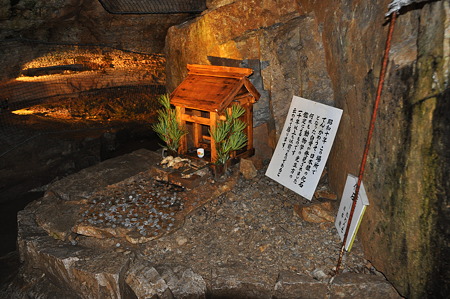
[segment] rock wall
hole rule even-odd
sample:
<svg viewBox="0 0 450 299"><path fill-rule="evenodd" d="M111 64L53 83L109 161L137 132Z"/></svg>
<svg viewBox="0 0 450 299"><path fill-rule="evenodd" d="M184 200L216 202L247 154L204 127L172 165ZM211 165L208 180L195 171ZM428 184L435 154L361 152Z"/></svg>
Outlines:
<svg viewBox="0 0 450 299"><path fill-rule="evenodd" d="M62 1L58 0L18 0L14 1L0 0L0 64L5 67L0 71L0 80L16 78L23 64L46 54L41 51L44 44L49 46L48 52L55 52L51 45L73 45L102 45L136 52L149 53L161 53L164 47L164 40L168 28L183 21L191 16L187 14L163 15L129 15L109 14L101 5L99 1L79 0ZM23 43L14 47L15 40ZM101 52L101 50L92 49L93 53ZM30 40L41 43L25 43Z"/></svg>
<svg viewBox="0 0 450 299"><path fill-rule="evenodd" d="M448 34L449 7L447 0L413 7L401 14L396 25L390 55L390 64L364 179L371 206L362 225L359 236L364 243L366 255L396 286L402 295L412 298L441 297L449 290L438 285L448 285L449 274L447 265L441 262L448 253L448 233L442 220L448 213L448 194L450 189L442 174L448 171L448 155L442 153L443 135L449 132L439 108L448 105L448 74ZM387 26L375 28L376 20L352 19L345 13L337 18L350 21L336 28L346 34L325 33L333 45L331 58L336 104L345 110L341 126L329 164L331 181L340 194L345 178L344 173L357 174L373 105ZM353 9L355 15L365 15L360 6ZM370 15L380 15L373 11Z"/></svg>
<svg viewBox="0 0 450 299"><path fill-rule="evenodd" d="M255 106L255 125L266 123L278 134L281 130L293 94L339 107L344 111L338 134L328 164L331 182L336 191L341 195L347 174L358 174L376 92L388 28L384 15L387 10L388 0L374 2L329 0L267 1L242 0L238 1L208 1L209 10L197 19L169 28L166 43L168 90L174 89L186 75L186 64L193 63L251 67L255 72L251 78L263 96ZM396 24L390 55L390 62L364 180L371 204L361 226L359 237L363 242L367 257L392 282L403 296L418 298L441 296L448 292L449 270L448 264L442 262L448 254L448 195L450 191L448 180L444 179L449 173L449 158L445 150L449 135L448 115L442 111L448 111L449 51L449 1L420 2L402 10Z"/></svg>
<svg viewBox="0 0 450 299"><path fill-rule="evenodd" d="M333 103L333 93L330 79L326 71L325 56L317 21L313 13L301 13L301 7L291 1L266 1L262 3L258 1L234 1L233 3L219 7L205 14L201 18L170 28L166 40L166 56L170 58L166 64L167 88L172 91L183 79L187 75L186 64L191 63L249 67L256 71L250 78L253 84L261 91L262 97L255 106L255 126L274 119L277 132L281 131L282 123L289 107L285 104L294 94L306 97L315 98L327 103Z"/></svg>
<svg viewBox="0 0 450 299"><path fill-rule="evenodd" d="M136 51L148 52L152 53L161 51L164 45L164 39L168 27L181 22L189 16L187 14L171 15L155 15L109 14L101 5L99 1L79 0L62 1L58 0L19 0L13 1L1 0L0 21L2 28L0 35L0 40L19 38L26 38L52 42L71 43L91 43L104 44Z"/></svg>

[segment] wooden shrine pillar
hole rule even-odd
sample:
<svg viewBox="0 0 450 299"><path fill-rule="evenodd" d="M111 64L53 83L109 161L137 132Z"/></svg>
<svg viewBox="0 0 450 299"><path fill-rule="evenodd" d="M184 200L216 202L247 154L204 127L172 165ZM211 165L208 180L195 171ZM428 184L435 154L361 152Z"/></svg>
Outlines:
<svg viewBox="0 0 450 299"><path fill-rule="evenodd" d="M216 146L214 139L214 138L211 137L210 143L211 149L211 162L214 163L216 162L218 158ZM216 124L219 117L218 113L216 112L210 112L210 130L212 131L216 129Z"/></svg>
<svg viewBox="0 0 450 299"><path fill-rule="evenodd" d="M182 126L182 127L186 127L186 122L183 118L183 116L185 113L185 109L184 107L176 106L176 115L178 124ZM181 139L180 141L180 145L178 151L178 153L185 153L187 150L187 138L185 134Z"/></svg>

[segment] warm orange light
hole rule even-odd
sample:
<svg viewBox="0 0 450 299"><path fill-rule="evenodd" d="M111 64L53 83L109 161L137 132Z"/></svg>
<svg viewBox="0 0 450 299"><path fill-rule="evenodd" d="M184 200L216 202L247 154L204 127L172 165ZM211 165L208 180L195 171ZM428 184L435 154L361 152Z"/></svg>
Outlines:
<svg viewBox="0 0 450 299"><path fill-rule="evenodd" d="M16 78L16 81L28 81L26 82L33 81L45 81L47 79L53 78L49 75L44 75L42 76L37 77L33 77L21 76Z"/></svg>
<svg viewBox="0 0 450 299"><path fill-rule="evenodd" d="M18 110L12 111L13 114L20 115L27 115L34 114L35 112L35 111L27 109L20 109Z"/></svg>

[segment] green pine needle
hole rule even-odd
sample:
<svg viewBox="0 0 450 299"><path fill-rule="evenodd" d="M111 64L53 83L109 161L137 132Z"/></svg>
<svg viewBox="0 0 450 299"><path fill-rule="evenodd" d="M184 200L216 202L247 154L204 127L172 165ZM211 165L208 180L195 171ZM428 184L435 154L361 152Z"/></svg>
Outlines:
<svg viewBox="0 0 450 299"><path fill-rule="evenodd" d="M231 156L232 152L239 150L246 146L248 140L247 137L243 131L246 129L247 124L238 118L245 114L245 109L241 106L233 105L230 112L226 111L226 117L225 121L219 121L216 123L216 127L210 130L210 135L215 141L218 158L216 163L221 164L225 164Z"/></svg>
<svg viewBox="0 0 450 299"><path fill-rule="evenodd" d="M158 115L158 122L151 127L157 134L166 144L167 148L172 151L177 152L180 145L181 138L187 134L187 129L179 124L177 121L175 108L174 110L170 104L170 99L168 93L160 96L158 100L162 107L162 108L157 111Z"/></svg>

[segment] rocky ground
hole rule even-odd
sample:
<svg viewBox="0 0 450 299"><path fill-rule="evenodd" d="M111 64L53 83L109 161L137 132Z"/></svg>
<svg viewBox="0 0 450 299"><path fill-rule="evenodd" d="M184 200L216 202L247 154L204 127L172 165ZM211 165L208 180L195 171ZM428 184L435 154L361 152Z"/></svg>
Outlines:
<svg viewBox="0 0 450 299"><path fill-rule="evenodd" d="M211 200L188 216L182 228L172 234L151 242L144 252L153 262L162 263L167 260L177 264L189 265L198 273L214 282L221 276L220 268L234 269L251 273L261 281L273 284L279 272L288 270L321 279L329 278L336 265L341 244L333 222L311 223L303 220L295 211L297 205L310 205L310 202L272 180L264 175L265 169L261 169L255 178L246 179L238 173L239 178L234 188L229 192ZM365 258L358 242L351 252L346 255L343 272L368 273L370 265ZM314 200L312 204L318 204L320 200Z"/></svg>
<svg viewBox="0 0 450 299"><path fill-rule="evenodd" d="M99 196L125 190L122 195L150 180L146 171L102 191L94 190L111 183L107 178L112 168L126 165L127 171L114 171L115 181L118 176L126 177L130 171L138 171L134 164L139 163L142 170L152 161L141 162L147 152L140 151L125 160L110 161L96 167L50 186L44 198L28 207L19 217L19 246L24 264L16 277L9 280L0 290L0 294L18 299L25 295L46 299L45 290L52 290L53 294L64 294L70 288L74 298L83 297L105 298L109 296L120 298L203 298L207 297L236 298L305 298L356 297L360 296L398 298L397 294L390 284L371 265L364 257L360 244L356 241L351 252L346 254L339 274L331 286L329 283L336 265L341 243L333 223L324 218L316 223L308 222L308 208L312 205L332 208L327 213L333 215L337 212L337 201L316 198L311 203L265 176L265 166L250 175L238 165L229 170L228 177L216 180L211 176L200 177L201 184L188 193L182 208L173 209L178 213L169 214L172 225L158 225L154 219L139 229L140 236L152 235L148 229L157 229L157 238L131 238L128 232L105 238L107 231L114 226L130 227L133 220L113 221L117 216L107 215L109 224L105 226L104 221L93 208L92 203L102 198L113 204L117 203L111 197ZM318 188L322 194L330 195L325 174ZM127 198L127 214L134 197L139 198L137 191ZM152 204L153 214L158 215L158 208L171 208ZM102 178L88 186L85 181L92 181L92 175ZM178 201L184 196L181 192L173 197ZM75 189L84 187L86 191L83 195ZM84 228L76 233L80 223L84 223ZM112 211L101 204L103 210ZM94 214L97 219L89 221ZM139 217L138 213L129 217Z"/></svg>

